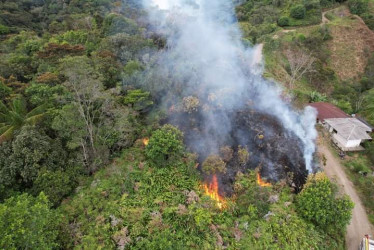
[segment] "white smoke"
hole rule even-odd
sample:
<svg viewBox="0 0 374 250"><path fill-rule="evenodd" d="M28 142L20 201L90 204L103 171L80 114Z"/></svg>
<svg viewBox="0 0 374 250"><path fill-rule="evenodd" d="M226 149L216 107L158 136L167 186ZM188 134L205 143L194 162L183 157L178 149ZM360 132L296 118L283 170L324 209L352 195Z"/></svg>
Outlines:
<svg viewBox="0 0 374 250"><path fill-rule="evenodd" d="M168 48L162 56L161 64L166 67L173 67L175 76L183 81L183 93L193 94L206 99L205 93L210 92L219 97L221 105L231 109L239 108L250 100L260 110L272 114L282 121L284 127L298 136L304 145L304 156L307 170L312 171L312 160L315 149L314 141L317 135L315 128L316 113L312 108L307 108L301 113L295 111L285 102L280 97L282 90L261 77L262 70L260 48L247 48L243 45L241 33L235 17L234 9L235 7L231 0L143 0L144 7L148 10L151 23L155 24L158 31L168 38ZM207 117L207 126L212 127L224 133L225 128L229 132L229 123L225 116L219 121Z"/></svg>

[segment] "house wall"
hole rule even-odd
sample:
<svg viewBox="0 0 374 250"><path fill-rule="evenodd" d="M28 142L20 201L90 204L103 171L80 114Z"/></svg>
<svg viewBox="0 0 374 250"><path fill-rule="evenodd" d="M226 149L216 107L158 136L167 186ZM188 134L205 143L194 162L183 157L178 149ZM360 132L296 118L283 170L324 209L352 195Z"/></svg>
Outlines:
<svg viewBox="0 0 374 250"><path fill-rule="evenodd" d="M361 140L348 140L346 146L347 147L356 147L360 146L361 142Z"/></svg>
<svg viewBox="0 0 374 250"><path fill-rule="evenodd" d="M347 140L343 138L343 137L338 134L333 133L335 134L332 135L334 139L338 141L340 145L346 148L352 148L359 147L361 143L361 140Z"/></svg>

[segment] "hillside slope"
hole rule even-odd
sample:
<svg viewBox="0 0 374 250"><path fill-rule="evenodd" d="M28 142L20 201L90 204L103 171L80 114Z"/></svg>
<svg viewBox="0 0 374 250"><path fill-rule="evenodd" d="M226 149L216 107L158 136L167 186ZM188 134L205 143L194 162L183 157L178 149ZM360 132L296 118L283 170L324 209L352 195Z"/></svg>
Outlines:
<svg viewBox="0 0 374 250"><path fill-rule="evenodd" d="M368 28L361 18L355 15L351 15L347 7L344 6L333 10L326 13L332 20L327 24L331 31L332 39L328 42L328 46L331 53L329 60L330 67L334 70L341 80L345 80L356 79L362 76L368 63L368 59L374 51L374 32Z"/></svg>

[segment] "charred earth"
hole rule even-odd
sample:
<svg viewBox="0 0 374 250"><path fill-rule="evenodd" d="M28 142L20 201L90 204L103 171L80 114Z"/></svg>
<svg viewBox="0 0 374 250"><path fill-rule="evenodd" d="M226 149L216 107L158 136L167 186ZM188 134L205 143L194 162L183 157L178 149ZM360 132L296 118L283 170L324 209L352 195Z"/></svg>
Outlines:
<svg viewBox="0 0 374 250"><path fill-rule="evenodd" d="M280 121L272 115L257 111L249 106L238 111L231 111L219 109L211 110L198 109L193 112L184 112L173 107L169 109L169 116L167 122L177 126L184 132L185 142L189 150L197 154L200 165L200 170L203 163L210 155L219 155L225 163L226 167L225 171L215 173L220 184L219 194L226 196L230 196L233 191L233 183L238 172L244 172L258 168L262 178L269 182L276 182L283 179L288 180L290 185L294 186L296 191L299 191L304 183L308 173L303 155L303 143L293 132L285 130ZM212 174L202 172L209 183ZM208 120L221 121L213 125ZM225 150L228 151L229 157L225 156ZM242 152L246 152L244 156Z"/></svg>

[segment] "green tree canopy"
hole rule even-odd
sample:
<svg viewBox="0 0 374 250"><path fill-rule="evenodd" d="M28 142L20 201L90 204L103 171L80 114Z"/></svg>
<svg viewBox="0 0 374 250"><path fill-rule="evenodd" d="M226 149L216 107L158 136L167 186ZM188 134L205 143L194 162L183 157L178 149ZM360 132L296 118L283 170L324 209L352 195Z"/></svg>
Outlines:
<svg viewBox="0 0 374 250"><path fill-rule="evenodd" d="M5 156L0 158L0 185L8 188L8 194L12 189L19 190L23 190L32 187L33 183L37 178L40 170L49 170L54 171L67 168L69 164L67 160L67 154L63 149L60 142L58 140L54 140L38 129L30 126L24 126L16 136L13 141L4 143L0 145L0 156ZM3 196L7 197L6 194L0 194L0 198Z"/></svg>
<svg viewBox="0 0 374 250"><path fill-rule="evenodd" d="M133 90L129 90L124 98L124 104L127 105L131 105L131 107L138 111L146 110L149 107L153 105L153 101L151 99L150 92L147 92L140 89L137 89Z"/></svg>
<svg viewBox="0 0 374 250"><path fill-rule="evenodd" d="M59 247L59 244L57 240L59 234L58 227L61 217L56 211L51 209L47 197L42 193L37 197L35 198L27 194L23 194L19 196L15 196L5 201L5 203L0 205L0 248L5 249L55 249Z"/></svg>
<svg viewBox="0 0 374 250"><path fill-rule="evenodd" d="M329 180L324 173L318 173L318 174L309 176L308 180L300 194L296 198L296 202L297 212L305 219L311 222L322 229L328 232L333 232L337 230L342 230L343 232L351 219L352 211L354 205L351 201L348 196L338 197L337 187L332 183Z"/></svg>
<svg viewBox="0 0 374 250"><path fill-rule="evenodd" d="M164 125L160 130L155 131L149 141L149 143L146 148L146 155L149 160L154 164L160 166L164 166L174 162L180 157L181 157L184 149L183 142L183 133L175 127L171 125Z"/></svg>

